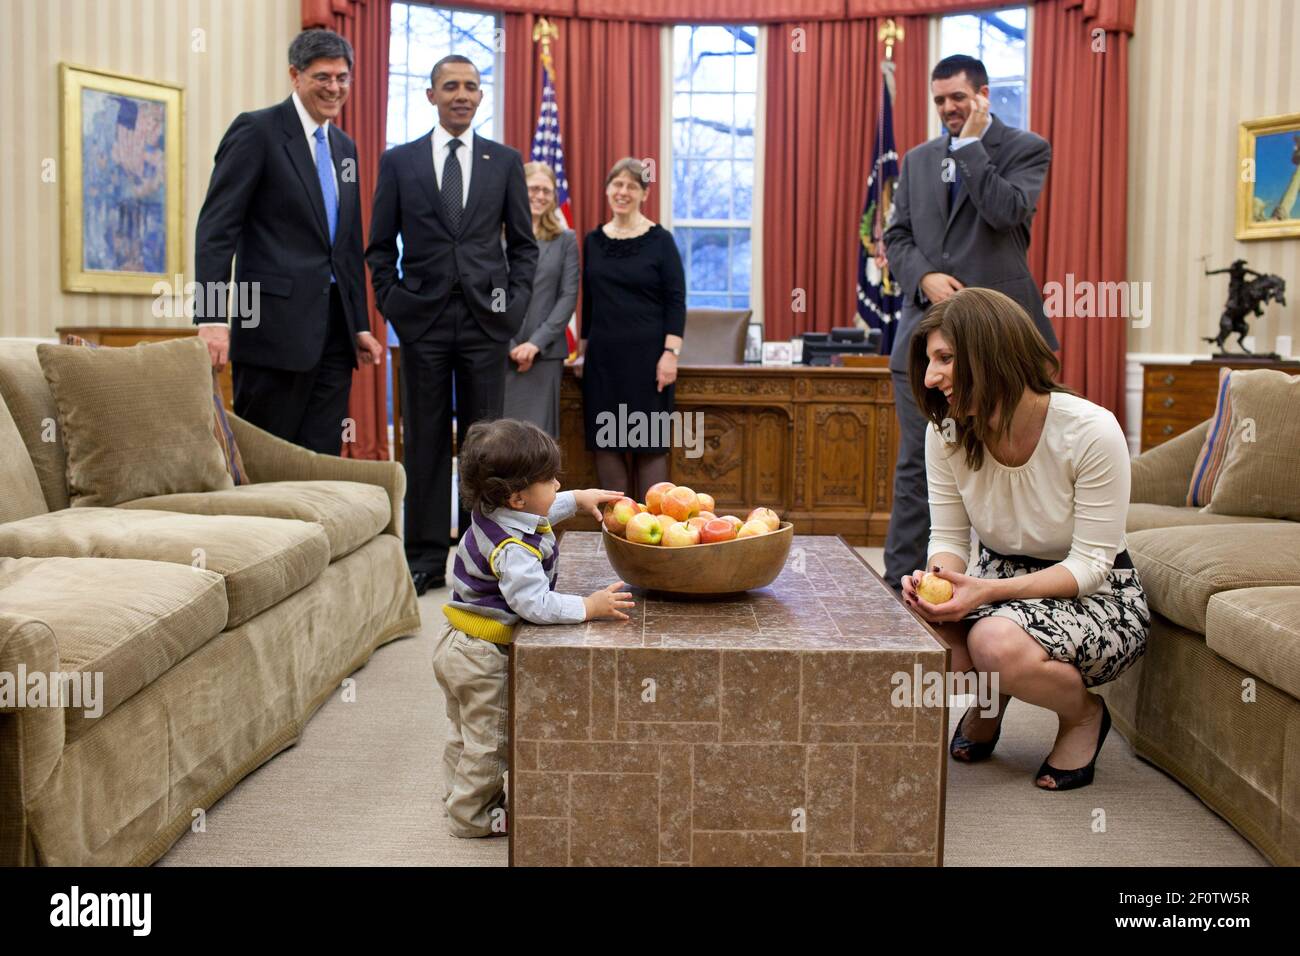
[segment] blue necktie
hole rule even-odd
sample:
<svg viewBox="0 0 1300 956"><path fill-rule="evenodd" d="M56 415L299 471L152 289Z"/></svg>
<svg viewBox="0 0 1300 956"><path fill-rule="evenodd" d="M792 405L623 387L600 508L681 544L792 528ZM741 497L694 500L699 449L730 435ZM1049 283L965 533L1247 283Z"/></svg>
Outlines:
<svg viewBox="0 0 1300 956"><path fill-rule="evenodd" d="M315 164L322 192L327 219L329 239L332 247L335 238L338 210L337 194L332 164L328 144L323 127L318 127L314 134L317 145L315 151Z"/></svg>
<svg viewBox="0 0 1300 956"><path fill-rule="evenodd" d="M955 207L958 190L960 186L960 173L959 168L954 158L952 162L952 168L953 178L948 184L949 209L950 211ZM949 157L953 156L950 149Z"/></svg>

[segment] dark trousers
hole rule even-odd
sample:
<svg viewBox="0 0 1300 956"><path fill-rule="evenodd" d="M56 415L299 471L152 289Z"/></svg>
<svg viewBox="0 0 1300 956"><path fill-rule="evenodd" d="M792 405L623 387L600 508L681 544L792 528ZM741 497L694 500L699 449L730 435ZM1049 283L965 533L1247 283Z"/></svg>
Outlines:
<svg viewBox="0 0 1300 956"><path fill-rule="evenodd" d="M443 575L450 548L452 390L454 386L458 448L463 447L466 433L474 422L499 418L502 414L509 344L491 339L473 317L463 297L453 293L443 311L417 339L401 341L403 440L407 485L404 532L407 561L412 572L425 571ZM458 501L458 529L462 535L468 529L470 518L462 502Z"/></svg>
<svg viewBox="0 0 1300 956"><path fill-rule="evenodd" d="M297 372L237 362L232 365L234 411L240 417L272 434L313 451L335 455L340 453L356 356L354 338L347 322L337 284L331 286L329 333L321 359L315 368L302 372Z"/></svg>
<svg viewBox="0 0 1300 956"><path fill-rule="evenodd" d="M930 531L930 519L925 458L925 432L927 420L916 404L911 388L908 373L895 370L891 372L898 429L898 457L895 464L892 508L884 555L885 582L895 589L901 589L901 577L923 568L927 555Z"/></svg>

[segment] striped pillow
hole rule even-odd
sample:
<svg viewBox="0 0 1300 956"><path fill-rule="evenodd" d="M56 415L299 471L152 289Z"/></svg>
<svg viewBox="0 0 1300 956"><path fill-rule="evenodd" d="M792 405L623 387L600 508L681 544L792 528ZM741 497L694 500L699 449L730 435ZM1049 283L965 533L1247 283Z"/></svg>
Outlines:
<svg viewBox="0 0 1300 956"><path fill-rule="evenodd" d="M1206 438L1193 469L1186 504L1191 507L1205 507L1211 502L1215 483L1221 471L1229 442L1231 431L1232 407L1230 391L1231 368L1224 368L1220 370L1216 407Z"/></svg>
<svg viewBox="0 0 1300 956"><path fill-rule="evenodd" d="M215 369L212 376L213 384L213 398L215 410L214 427L214 434L224 457L227 471L236 486L250 483L244 468L241 455L225 410L218 377ZM64 345L98 348L97 344L73 334L65 333L63 340Z"/></svg>

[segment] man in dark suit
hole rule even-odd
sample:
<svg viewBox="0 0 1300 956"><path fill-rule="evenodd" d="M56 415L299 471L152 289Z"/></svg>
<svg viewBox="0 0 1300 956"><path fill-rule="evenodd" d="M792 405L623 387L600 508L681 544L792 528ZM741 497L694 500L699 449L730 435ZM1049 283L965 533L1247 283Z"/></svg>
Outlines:
<svg viewBox="0 0 1300 956"><path fill-rule="evenodd" d="M350 90L353 50L344 38L328 30L307 30L289 48L291 96L277 106L239 115L222 138L196 231L196 323L217 370L233 361L234 409L239 416L280 437L321 453L340 453L352 376L358 361L379 362L384 348L368 330L356 144L333 124ZM228 326L226 293L235 256L234 310Z"/></svg>
<svg viewBox="0 0 1300 956"><path fill-rule="evenodd" d="M435 64L426 96L437 109L439 124L427 135L386 152L380 163L366 257L371 269L376 302L401 342L403 437L406 472L405 547L417 592L443 586L450 541L451 475L451 395L454 376L458 447L473 422L501 417L509 341L519 328L528 305L537 257L521 157L517 151L473 133L470 126L482 97L478 71L466 57L451 54ZM469 528L469 515L460 507L458 528L463 535ZM398 235L403 240L399 275Z"/></svg>
<svg viewBox="0 0 1300 956"><path fill-rule="evenodd" d="M892 510L885 551L885 580L898 591L902 577L922 568L927 555L930 526L924 449L926 420L914 401L908 375L908 357L911 334L927 308L967 286L994 288L1018 302L1032 318L1051 349L1060 348L1050 321L1044 314L1041 293L1027 265L1030 226L1052 153L1046 140L1030 132L1009 127L989 112L987 71L980 60L960 54L942 59L932 71L931 94L946 132L906 153L895 193L893 217L883 236L890 268L905 292L904 306L890 361L899 435Z"/></svg>

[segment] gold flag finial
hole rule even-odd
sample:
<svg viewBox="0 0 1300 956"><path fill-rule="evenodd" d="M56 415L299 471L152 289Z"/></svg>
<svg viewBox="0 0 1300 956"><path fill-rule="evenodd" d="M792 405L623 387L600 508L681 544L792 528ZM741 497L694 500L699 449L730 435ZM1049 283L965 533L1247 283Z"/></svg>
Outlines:
<svg viewBox="0 0 1300 956"><path fill-rule="evenodd" d="M541 59L543 64L547 69L551 69L551 61L550 42L559 37L559 31L546 17L540 17L534 27L532 37L534 43L541 42Z"/></svg>
<svg viewBox="0 0 1300 956"><path fill-rule="evenodd" d="M904 30L892 18L887 20L878 28L878 40L885 42L885 60L892 60L894 43L904 41Z"/></svg>

